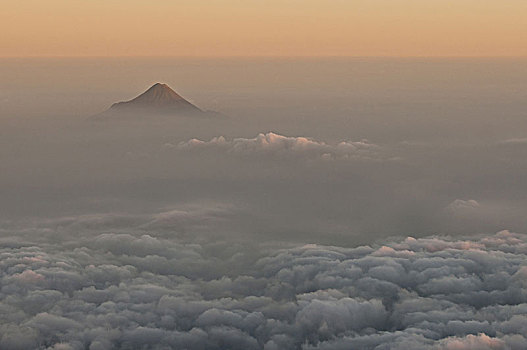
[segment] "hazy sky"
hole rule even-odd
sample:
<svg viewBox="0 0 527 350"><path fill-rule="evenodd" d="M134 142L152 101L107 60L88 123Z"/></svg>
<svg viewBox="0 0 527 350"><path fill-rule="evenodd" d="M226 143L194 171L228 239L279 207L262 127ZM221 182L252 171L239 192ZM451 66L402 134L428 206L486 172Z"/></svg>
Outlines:
<svg viewBox="0 0 527 350"><path fill-rule="evenodd" d="M0 56L119 56L151 55L242 56L265 55L303 56L308 55L399 56L527 56L527 2L523 0L276 0L196 0L192 1L168 0L145 1L95 0L4 1L0 15Z"/></svg>

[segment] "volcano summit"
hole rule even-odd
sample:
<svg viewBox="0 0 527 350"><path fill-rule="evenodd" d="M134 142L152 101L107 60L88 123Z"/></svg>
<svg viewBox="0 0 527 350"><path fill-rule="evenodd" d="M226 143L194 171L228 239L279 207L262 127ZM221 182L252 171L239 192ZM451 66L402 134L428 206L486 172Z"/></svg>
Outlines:
<svg viewBox="0 0 527 350"><path fill-rule="evenodd" d="M132 100L114 103L108 110L96 116L98 120L108 117L147 116L209 116L220 115L219 113L202 110L186 100L178 94L166 84L160 83L156 83L143 93Z"/></svg>

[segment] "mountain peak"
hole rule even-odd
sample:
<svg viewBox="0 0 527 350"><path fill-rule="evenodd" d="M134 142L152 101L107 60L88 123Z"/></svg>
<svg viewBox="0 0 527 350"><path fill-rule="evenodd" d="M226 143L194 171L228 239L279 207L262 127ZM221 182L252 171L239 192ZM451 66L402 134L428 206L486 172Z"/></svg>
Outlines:
<svg viewBox="0 0 527 350"><path fill-rule="evenodd" d="M144 92L153 91L168 91L175 92L174 90L170 88L167 84L158 82L153 85L148 89Z"/></svg>
<svg viewBox="0 0 527 350"><path fill-rule="evenodd" d="M189 114L196 114L203 113L200 109L185 99L177 93L166 84L162 83L155 83L143 93L129 101L118 102L113 104L108 111L112 114L132 114L136 113L152 115L159 114L166 115Z"/></svg>
<svg viewBox="0 0 527 350"><path fill-rule="evenodd" d="M166 84L162 83L157 83L153 85L142 94L135 98L129 101L121 102L122 103L132 104L145 107L147 106L158 107L165 106L178 105L183 108L191 108L191 106L198 109L178 94Z"/></svg>
<svg viewBox="0 0 527 350"><path fill-rule="evenodd" d="M133 116L153 116L157 115L170 116L222 116L220 113L203 111L182 97L166 84L158 82L151 86L144 92L138 96L130 100L121 102L114 103L108 110L98 115L96 118L118 116L124 117Z"/></svg>

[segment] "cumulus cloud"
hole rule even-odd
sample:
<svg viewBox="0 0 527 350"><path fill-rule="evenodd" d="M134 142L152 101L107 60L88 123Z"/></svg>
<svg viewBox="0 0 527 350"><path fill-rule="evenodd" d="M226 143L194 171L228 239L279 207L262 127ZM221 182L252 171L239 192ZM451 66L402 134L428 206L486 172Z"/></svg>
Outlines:
<svg viewBox="0 0 527 350"><path fill-rule="evenodd" d="M174 148L181 151L191 151L206 150L219 151L240 156L270 156L291 158L298 157L308 159L322 159L326 160L339 159L377 159L381 158L381 147L364 140L356 142L348 141L343 141L337 144L333 145L320 141L305 137L289 137L270 132L265 134L261 133L254 138L241 138L227 139L222 136L215 137L208 141L204 141L197 139L193 139L174 145L169 143L164 146L167 148Z"/></svg>
<svg viewBox="0 0 527 350"><path fill-rule="evenodd" d="M440 343L442 343L441 349L448 350L481 350L502 349L506 349L508 348L505 342L499 339L492 338L484 334L478 334L477 336L470 334L465 337L461 338L453 337L455 338L448 338Z"/></svg>
<svg viewBox="0 0 527 350"><path fill-rule="evenodd" d="M167 349L401 349L524 349L527 345L527 269L527 236L503 231L494 235L464 240L454 240L438 237L412 238L375 245L352 248L322 246L313 244L287 248L275 248L269 245L232 248L232 242L185 243L148 234L108 233L52 241L36 245L24 244L0 243L0 349Z"/></svg>

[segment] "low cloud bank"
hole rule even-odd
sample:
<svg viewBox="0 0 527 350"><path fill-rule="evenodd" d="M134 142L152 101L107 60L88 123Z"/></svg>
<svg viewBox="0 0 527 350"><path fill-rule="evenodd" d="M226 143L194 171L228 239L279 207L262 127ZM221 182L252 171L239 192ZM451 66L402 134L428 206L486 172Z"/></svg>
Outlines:
<svg viewBox="0 0 527 350"><path fill-rule="evenodd" d="M168 349L468 349L525 349L527 345L527 236L504 231L495 235L469 240L452 240L436 237L421 239L410 238L381 245L348 248L311 245L280 249L264 245L253 247L234 246L228 242L182 243L149 235L107 233L85 238L37 245L17 243L17 236L0 240L0 349Z"/></svg>
<svg viewBox="0 0 527 350"><path fill-rule="evenodd" d="M164 146L167 148L174 148L181 151L195 151L200 150L219 151L240 156L256 156L297 157L309 159L323 159L327 160L338 159L376 159L381 158L381 148L377 145L370 143L365 140L356 142L348 141L343 141L335 145L331 145L324 142L305 137L289 137L270 132L265 134L261 133L254 138L241 138L227 139L222 136L215 137L208 141L204 141L197 139L193 139L174 145L169 143Z"/></svg>
<svg viewBox="0 0 527 350"><path fill-rule="evenodd" d="M17 230L19 238L23 235L25 239L35 242L62 234L66 234L70 237L75 237L108 231L128 233L132 231L145 233L154 230L159 236L163 231L173 237L182 237L187 231L196 234L207 232L212 232L217 234L220 227L225 231L228 229L222 226L230 219L236 215L241 215L245 214L242 209L231 203L214 201L198 201L159 209L150 213L134 213L120 212L100 213L66 216L55 218L37 218L14 221L2 221L0 225L0 237Z"/></svg>
<svg viewBox="0 0 527 350"><path fill-rule="evenodd" d="M519 144L527 144L527 138L511 138L509 139L503 140L498 143L501 144L508 144L512 145Z"/></svg>

